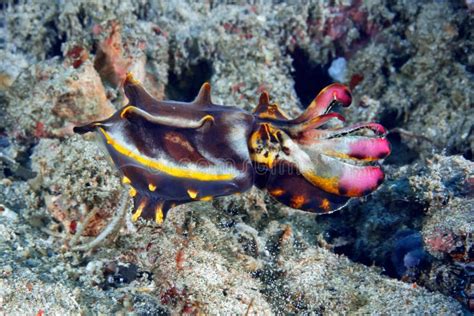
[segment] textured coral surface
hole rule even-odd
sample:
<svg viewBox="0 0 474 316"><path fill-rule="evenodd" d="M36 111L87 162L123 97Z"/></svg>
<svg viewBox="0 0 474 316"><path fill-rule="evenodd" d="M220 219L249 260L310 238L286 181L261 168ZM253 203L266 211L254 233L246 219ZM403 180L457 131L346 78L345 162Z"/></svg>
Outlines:
<svg viewBox="0 0 474 316"><path fill-rule="evenodd" d="M231 4L184 1L105 1L99 0L39 1L6 1L0 8L0 314L88 314L133 313L139 315L198 314L462 314L474 310L474 178L472 156L474 144L473 82L474 56L472 1L315 1L295 5L258 2ZM388 129L393 152L384 162L385 182L377 191L332 214L318 216L281 206L264 192L254 189L243 194L179 206L171 211L162 226L146 221L130 222L131 209L123 208L122 187L118 174L92 134L82 137L72 134L72 126L104 118L127 103L120 84L130 70L155 98L191 101L205 80L212 85L214 102L252 110L265 89L286 113L295 118L323 87L338 80L351 87L355 101L350 108L335 108L351 123L377 121ZM119 224L101 244L87 248L88 243L108 231L110 221Z"/></svg>

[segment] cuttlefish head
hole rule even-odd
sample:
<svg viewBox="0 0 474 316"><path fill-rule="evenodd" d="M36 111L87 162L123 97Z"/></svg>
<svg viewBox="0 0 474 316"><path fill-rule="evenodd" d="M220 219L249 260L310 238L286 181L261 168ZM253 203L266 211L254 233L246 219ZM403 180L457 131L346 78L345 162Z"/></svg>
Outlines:
<svg viewBox="0 0 474 316"><path fill-rule="evenodd" d="M341 126L345 119L342 115L331 111L334 105L339 104L346 107L351 104L352 98L348 87L335 83L323 89L300 116L294 119L288 119L286 115L268 101L268 93L262 96L255 112L257 122L253 133L250 137L249 146L253 162L261 169L266 167L265 180L257 179L261 186L266 187L271 195L279 201L291 207L318 213L327 213L342 208L350 198L364 196L375 190L383 182L384 174L377 161L390 155L390 145L386 137L386 130L378 123L361 123L345 127ZM328 124L336 122L338 126ZM268 152L272 155L264 156Z"/></svg>

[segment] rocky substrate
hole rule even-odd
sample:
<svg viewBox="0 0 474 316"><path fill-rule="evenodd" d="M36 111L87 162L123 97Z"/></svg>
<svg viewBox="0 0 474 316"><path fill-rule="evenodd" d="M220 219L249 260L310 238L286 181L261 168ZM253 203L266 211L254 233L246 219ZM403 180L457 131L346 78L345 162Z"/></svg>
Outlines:
<svg viewBox="0 0 474 316"><path fill-rule="evenodd" d="M133 313L143 315L192 313L221 314L355 313L372 314L462 314L474 309L473 260L474 195L472 86L474 58L472 4L468 1L342 1L293 5L192 3L187 1L142 3L122 1L117 5L101 1L74 0L65 4L42 1L1 4L0 47L0 243L0 313L21 314ZM155 97L191 101L204 81L210 81L214 102L253 110L263 89L291 116L300 112L324 86L337 80L351 87L354 97L353 106L340 110L349 122L378 121L388 128L393 153L385 161L386 180L380 189L367 197L352 201L346 208L334 214L317 216L281 206L256 188L242 194L173 208L163 226L145 222L131 223L128 215L119 219L121 226L98 246L82 252L88 242L101 234L124 206L119 201L123 190L116 172L92 135L73 136L72 126L106 117L126 102L120 84L130 70Z"/></svg>

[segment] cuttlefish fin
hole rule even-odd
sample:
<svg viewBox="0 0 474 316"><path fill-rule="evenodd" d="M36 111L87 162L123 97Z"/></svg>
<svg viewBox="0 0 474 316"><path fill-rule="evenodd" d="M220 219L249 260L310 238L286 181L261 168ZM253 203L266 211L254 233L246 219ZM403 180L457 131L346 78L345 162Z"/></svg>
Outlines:
<svg viewBox="0 0 474 316"><path fill-rule="evenodd" d="M134 203L132 214L132 221L136 221L141 218L148 220L154 220L157 224L162 224L166 218L169 210L174 207L180 204L176 201L161 200L142 195L138 193L133 197Z"/></svg>
<svg viewBox="0 0 474 316"><path fill-rule="evenodd" d="M293 208L314 213L331 213L338 210L346 205L350 198L327 192L319 188L308 181L300 174L296 173L294 166L280 163L271 174L266 185L268 193L279 202Z"/></svg>

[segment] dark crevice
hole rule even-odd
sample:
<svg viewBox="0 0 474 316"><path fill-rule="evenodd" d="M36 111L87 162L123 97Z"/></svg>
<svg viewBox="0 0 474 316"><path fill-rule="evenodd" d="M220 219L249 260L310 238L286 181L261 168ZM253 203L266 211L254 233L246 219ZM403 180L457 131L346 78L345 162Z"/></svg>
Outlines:
<svg viewBox="0 0 474 316"><path fill-rule="evenodd" d="M411 199L403 200L396 200L380 205L380 196L358 205L344 212L333 214L329 217L317 217L317 224L324 227L324 237L328 244L333 245L335 253L345 255L353 261L369 266L377 266L382 268L385 275L410 283L416 283L432 291L439 291L445 295L453 297L465 304L468 299L466 295L470 290L469 285L472 279L472 270L455 263L452 257L436 258L429 254L426 248L421 231L423 226L424 212L427 206ZM390 187L402 187L409 190L408 179L401 180L391 180ZM455 253L464 254L466 250L463 241ZM402 196L409 197L408 192ZM384 202L389 200L381 198ZM371 209L372 214L366 210Z"/></svg>
<svg viewBox="0 0 474 316"><path fill-rule="evenodd" d="M470 53L474 48L473 41L468 40L474 37L474 32L473 30L474 26L474 20L468 18L464 19L457 24L458 32L458 36L456 40L458 42L456 45L452 45L453 49L453 58L460 63L465 66L465 69L472 74L474 71L474 65L469 60Z"/></svg>
<svg viewBox="0 0 474 316"><path fill-rule="evenodd" d="M391 59L392 66L399 71L402 67L411 57L409 54L400 54L395 56Z"/></svg>
<svg viewBox="0 0 474 316"><path fill-rule="evenodd" d="M34 150L35 144L29 144L22 150L18 151L16 159L14 161L1 156L0 157L0 174L7 178L11 178L17 180L28 180L36 177L36 172L31 170L31 156ZM7 147L10 145L9 140L2 137L1 143ZM0 152L1 150L3 146L0 146Z"/></svg>
<svg viewBox="0 0 474 316"><path fill-rule="evenodd" d="M374 215L368 214L363 210L368 207L361 204L350 210L333 214L329 217L317 217L317 223L325 227L324 239L329 243L333 245L335 253L344 255L356 262L369 266L375 265L383 268L386 275L395 278L402 278L407 270L403 261L406 255L419 257L421 265L416 269L425 268L424 264L428 264L430 259L423 247L420 231L422 224L424 206L416 202L394 201L387 207L392 210L397 210L396 213L391 214L385 209L374 210L382 213L378 221L373 220Z"/></svg>
<svg viewBox="0 0 474 316"><path fill-rule="evenodd" d="M140 20L149 20L153 18L157 13L153 8L151 4L147 2L146 3L140 4L137 9L136 11L136 15L138 16Z"/></svg>
<svg viewBox="0 0 474 316"><path fill-rule="evenodd" d="M390 65L389 65L386 64L381 67L381 71L383 75L386 79L390 78L391 73L390 70Z"/></svg>
<svg viewBox="0 0 474 316"><path fill-rule="evenodd" d="M50 30L50 36L48 37L50 40L50 46L46 53L46 59L49 59L58 56L62 56L61 46L66 40L65 38L61 38L60 34L59 36L59 31L54 21L49 21L51 22L46 23L44 27Z"/></svg>
<svg viewBox="0 0 474 316"><path fill-rule="evenodd" d="M385 159L384 163L387 164L396 165L400 166L412 163L419 158L419 153L413 150L406 144L404 140L398 132L392 132L387 135L387 139L388 139L391 145L391 154ZM394 129L403 125L403 112L396 108L392 108L388 107L381 113L379 122L388 130Z"/></svg>
<svg viewBox="0 0 474 316"><path fill-rule="evenodd" d="M467 146L465 151L462 154L463 157L468 160L473 161L473 153L472 148L469 147L471 146Z"/></svg>
<svg viewBox="0 0 474 316"><path fill-rule="evenodd" d="M384 163L387 164L401 166L410 164L419 158L419 153L410 148L404 141L399 133L391 133L386 136L391 145L391 154L385 159Z"/></svg>
<svg viewBox="0 0 474 316"><path fill-rule="evenodd" d="M459 139L453 139L454 137L448 142L446 150L446 154L449 155L461 155L466 159L472 161L473 161L473 149L471 145L473 136L474 134L474 126L471 126L467 135L464 139L464 140L459 142Z"/></svg>
<svg viewBox="0 0 474 316"><path fill-rule="evenodd" d="M82 7L81 6L77 14L77 18L81 26L85 29L90 25L90 18L88 17L86 12L84 8Z"/></svg>
<svg viewBox="0 0 474 316"><path fill-rule="evenodd" d="M321 90L328 85L334 82L328 73L329 64L321 65L316 64L311 61L308 53L304 50L302 48L296 47L293 51L289 53L293 60L292 65L294 69L292 76L295 83L295 91L303 107L307 107Z"/></svg>
<svg viewBox="0 0 474 316"><path fill-rule="evenodd" d="M168 83L165 89L165 93L168 99L172 100L188 102L192 101L197 95L202 84L208 81L210 81L213 71L212 63L207 60L199 60L199 61L185 68L180 69L179 73L173 70L175 69L173 61L171 61L170 70L168 74Z"/></svg>

